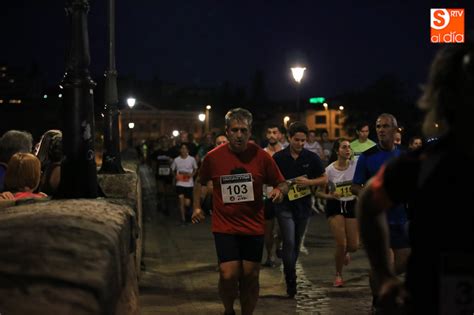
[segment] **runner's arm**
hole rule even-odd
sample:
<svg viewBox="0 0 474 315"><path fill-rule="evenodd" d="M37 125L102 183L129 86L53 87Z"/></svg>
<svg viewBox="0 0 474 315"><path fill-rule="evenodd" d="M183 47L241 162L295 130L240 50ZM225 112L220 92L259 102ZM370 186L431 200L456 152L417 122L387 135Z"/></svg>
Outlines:
<svg viewBox="0 0 474 315"><path fill-rule="evenodd" d="M192 223L198 223L202 220L204 220L205 216L203 211L201 208L201 203L202 185L200 181L200 177L198 172L198 174L195 181L193 189L193 210L192 217L191 219Z"/></svg>

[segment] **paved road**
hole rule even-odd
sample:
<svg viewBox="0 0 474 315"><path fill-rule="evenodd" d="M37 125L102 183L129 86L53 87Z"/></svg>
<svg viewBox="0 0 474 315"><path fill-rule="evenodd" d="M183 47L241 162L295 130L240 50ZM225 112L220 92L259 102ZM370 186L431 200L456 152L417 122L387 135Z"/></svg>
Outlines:
<svg viewBox="0 0 474 315"><path fill-rule="evenodd" d="M141 314L147 315L162 314L223 314L223 309L217 293L218 272L216 270L217 262L210 226L210 218L198 225L178 226L177 209L172 209L169 218L154 211L157 203L153 201L153 183L148 188L144 187L146 199L145 222L145 252L144 261L147 269L141 273L140 285ZM362 250L352 255L352 261L344 272L345 286L341 288L332 288L332 282L334 278L333 243L325 217L321 215L315 215L311 220L306 239L306 246L309 250L309 255L301 255L298 265L298 293L294 300L286 298L284 279L280 265L274 268L262 268L260 279L261 288L260 297L255 314L368 314L370 309L370 291L368 285L368 262ZM149 169L140 169L141 176L149 176ZM236 309L238 315L240 307L237 300Z"/></svg>

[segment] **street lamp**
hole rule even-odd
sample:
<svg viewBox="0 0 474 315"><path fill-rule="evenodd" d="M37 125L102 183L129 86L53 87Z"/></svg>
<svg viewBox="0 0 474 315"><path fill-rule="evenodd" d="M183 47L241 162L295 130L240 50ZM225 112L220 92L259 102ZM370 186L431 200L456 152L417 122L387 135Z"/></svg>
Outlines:
<svg viewBox="0 0 474 315"><path fill-rule="evenodd" d="M133 118L132 114L133 114L132 110L135 105L137 99L130 97L127 100L127 105L129 106L130 110L130 121L128 125L130 130L130 137L129 144L133 149L133 129L135 126L134 121L133 123Z"/></svg>
<svg viewBox="0 0 474 315"><path fill-rule="evenodd" d="M300 83L303 77L304 73L304 71L307 69L304 67L292 67L291 69L294 80L297 82L297 94L296 105L297 115L297 119L300 120L300 96L299 97L300 92L299 91L300 87Z"/></svg>
<svg viewBox="0 0 474 315"><path fill-rule="evenodd" d="M108 67L105 73L104 102L104 108L106 113L104 116L104 148L102 156L102 165L99 173L114 174L119 174L125 172L121 164L120 147L120 142L119 119L120 113L118 109L117 74L115 62L115 0L108 0L107 10L108 20Z"/></svg>
<svg viewBox="0 0 474 315"><path fill-rule="evenodd" d="M209 132L210 120L210 109L212 108L211 105L207 105L206 108L206 114L205 125L205 129L206 133Z"/></svg>
<svg viewBox="0 0 474 315"><path fill-rule="evenodd" d="M289 116L285 116L283 119L284 124L285 128L288 128L288 122L290 121L290 117Z"/></svg>

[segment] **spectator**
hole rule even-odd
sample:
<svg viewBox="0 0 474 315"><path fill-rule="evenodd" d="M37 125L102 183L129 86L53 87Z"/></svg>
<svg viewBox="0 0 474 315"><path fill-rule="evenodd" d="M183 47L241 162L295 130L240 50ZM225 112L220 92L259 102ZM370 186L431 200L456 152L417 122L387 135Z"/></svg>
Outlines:
<svg viewBox="0 0 474 315"><path fill-rule="evenodd" d="M5 186L13 195L15 199L38 198L44 198L48 196L43 193L33 193L39 186L41 174L41 164L38 158L34 155L30 153L16 153L10 159L5 177Z"/></svg>
<svg viewBox="0 0 474 315"><path fill-rule="evenodd" d="M40 191L52 196L57 190L60 180L62 155L62 131L53 129L45 132L41 138L36 155L41 163L42 173L40 183Z"/></svg>
<svg viewBox="0 0 474 315"><path fill-rule="evenodd" d="M7 168L8 163L13 154L20 152L23 153L27 153L31 152L32 148L33 139L31 134L25 131L11 130L4 133L0 139L0 192L4 190L4 180Z"/></svg>

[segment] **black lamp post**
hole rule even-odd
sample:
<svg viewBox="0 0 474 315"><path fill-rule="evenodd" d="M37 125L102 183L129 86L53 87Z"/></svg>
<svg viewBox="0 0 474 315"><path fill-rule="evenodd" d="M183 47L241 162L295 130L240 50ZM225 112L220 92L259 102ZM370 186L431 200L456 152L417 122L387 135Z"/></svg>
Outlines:
<svg viewBox="0 0 474 315"><path fill-rule="evenodd" d="M120 138L118 125L120 113L118 109L117 74L115 60L115 0L108 0L108 40L109 46L108 55L109 59L108 68L105 74L105 109L104 144L104 149L102 159L102 165L99 173L114 174L125 173L121 164L120 147Z"/></svg>
<svg viewBox="0 0 474 315"><path fill-rule="evenodd" d="M57 196L61 198L96 198L98 194L97 175L94 146L94 116L93 89L96 85L89 75L88 67L90 63L87 17L89 9L89 4L87 0L67 0L65 7L69 22L70 34L70 40L66 63L66 71L61 85L64 89L62 116L63 120L63 154L64 158L61 165L61 179Z"/></svg>

